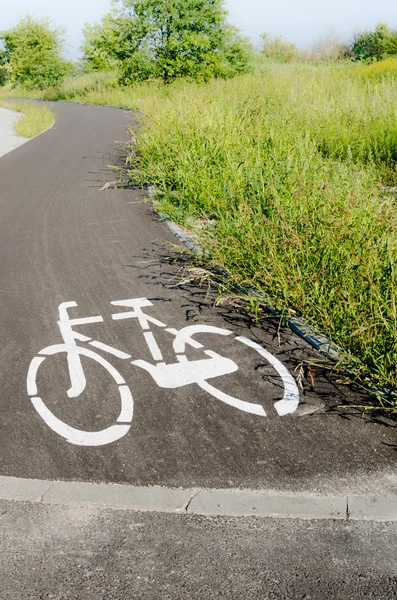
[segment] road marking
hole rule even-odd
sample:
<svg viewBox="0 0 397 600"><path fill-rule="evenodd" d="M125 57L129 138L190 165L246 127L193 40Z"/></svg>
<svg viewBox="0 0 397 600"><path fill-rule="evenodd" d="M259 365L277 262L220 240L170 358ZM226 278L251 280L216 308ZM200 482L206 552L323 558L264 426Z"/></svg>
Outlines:
<svg viewBox="0 0 397 600"><path fill-rule="evenodd" d="M31 361L27 377L27 390L34 408L50 428L70 443L85 446L97 446L113 443L128 433L133 415L133 402L131 393L124 379L114 366L97 353L76 343L83 342L95 348L122 360L131 358L130 354L74 331L74 326L103 322L102 316L75 318L70 318L67 310L78 307L77 302L72 301L59 304L59 316L58 325L64 342L43 348ZM266 417L266 412L261 404L246 401L232 396L210 384L208 380L220 378L238 371L238 366L234 361L211 350L204 350L205 358L189 360L185 353L187 345L201 350L203 345L192 338L196 335L211 334L229 337L233 332L227 329L201 324L187 326L179 330L169 328L165 329L174 336L172 344L176 361L169 363L164 362L162 353L153 333L150 329L150 324L163 328L167 327L164 323L144 313L142 309L154 305L146 297L110 302L115 306L134 309L130 311L112 314L112 320L136 318L144 334L144 338L155 364L142 360L133 360L132 364L148 372L159 387L165 389L174 389L195 384L215 398L237 409L257 416ZM90 358L101 365L110 375L118 386L121 404L120 414L115 424L96 432L79 430L63 422L50 411L38 393L37 384L37 373L44 360L59 353L66 353L71 388L66 391L68 398L77 398L84 392L87 382L81 357ZM245 337L241 336L235 339L256 351L271 364L283 382L284 394L283 398L273 404L279 416L284 416L295 412L299 403L299 391L294 379L283 364L275 357L261 346Z"/></svg>
<svg viewBox="0 0 397 600"><path fill-rule="evenodd" d="M112 347L98 341L91 341L90 345L119 358L124 359L130 359L131 355Z"/></svg>
<svg viewBox="0 0 397 600"><path fill-rule="evenodd" d="M34 395L31 399L32 404L37 412L47 425L51 429L71 444L83 446L99 446L111 444L125 436L129 431L133 415L133 401L131 393L124 379L114 367L100 355L86 348L77 347L76 353L94 360L107 370L118 386L120 396L121 408L117 423L110 426L100 431L83 431L66 424L55 416L45 404L40 396L37 396L37 386L36 382L38 369L45 358L63 352L67 353L69 359L69 351L67 344L60 344L46 348L41 351L44 357L35 357L32 361L29 368L27 384L29 396L33 391Z"/></svg>
<svg viewBox="0 0 397 600"><path fill-rule="evenodd" d="M149 349L152 355L152 358L156 361L163 361L163 356L157 343L152 332L148 331L145 331L144 334L145 339Z"/></svg>
<svg viewBox="0 0 397 600"><path fill-rule="evenodd" d="M206 381L202 381L198 384L200 388L206 391L218 399L227 404L244 412L259 416L266 417L266 413L264 409L261 405L240 400L229 395L216 388L211 385Z"/></svg>
<svg viewBox="0 0 397 600"><path fill-rule="evenodd" d="M119 388L121 399L122 406L120 414L116 421L119 423L131 423L133 416L133 402L131 393L129 387L126 385L120 385Z"/></svg>
<svg viewBox="0 0 397 600"><path fill-rule="evenodd" d="M99 316L95 316L93 317L81 318L73 319L69 319L67 320L68 324L72 326L75 325L91 324L101 322L103 322L103 318Z"/></svg>
<svg viewBox="0 0 397 600"><path fill-rule="evenodd" d="M197 348L195 349L200 349L204 347L202 344L197 341L193 339L188 339L187 338L186 343L192 347ZM167 328L166 331L176 336L178 335L178 330L177 330L174 328Z"/></svg>
<svg viewBox="0 0 397 600"><path fill-rule="evenodd" d="M292 376L283 364L273 355L264 349L263 347L243 336L240 336L235 339L255 350L261 355L272 365L283 381L285 393L282 399L274 404L274 406L280 417L283 416L294 413L297 409L299 404L299 390L297 385Z"/></svg>
<svg viewBox="0 0 397 600"><path fill-rule="evenodd" d="M130 424L119 424L113 425L101 431L92 432L79 430L65 423L56 417L46 406L40 397L32 397L31 401L37 412L49 427L56 433L70 443L74 445L95 447L110 444L120 439L126 435L130 428Z"/></svg>
<svg viewBox="0 0 397 600"><path fill-rule="evenodd" d="M127 307L131 307L135 310L127 312L112 314L112 319L117 320L133 318L137 318L142 329L147 331L150 327L149 322L159 327L163 328L167 326L160 321L142 312L142 307L154 306L147 298L138 298L136 299L131 299L120 301L112 301L111 304L116 306Z"/></svg>
<svg viewBox="0 0 397 600"><path fill-rule="evenodd" d="M35 396L38 392L37 388L36 375L39 367L46 358L38 356L33 358L30 364L27 379L27 392L29 396Z"/></svg>

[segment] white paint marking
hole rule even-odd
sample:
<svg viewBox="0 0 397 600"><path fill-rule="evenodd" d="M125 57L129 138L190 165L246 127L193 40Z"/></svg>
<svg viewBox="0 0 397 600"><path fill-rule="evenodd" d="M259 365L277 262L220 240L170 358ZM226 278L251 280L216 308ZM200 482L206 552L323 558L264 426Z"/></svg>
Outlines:
<svg viewBox="0 0 397 600"><path fill-rule="evenodd" d="M200 381L202 382L197 382L200 388L206 391L210 394L216 398L229 405L240 410L254 415L267 417L266 413L262 406L258 404L246 402L233 397L212 386L206 381Z"/></svg>
<svg viewBox="0 0 397 600"><path fill-rule="evenodd" d="M55 432L74 445L91 446L99 446L111 443L123 437L128 431L131 426L124 423L131 423L133 412L133 401L131 393L123 378L113 366L102 357L89 349L76 347L76 352L84 356L91 358L103 366L115 380L119 387L121 406L120 414L117 420L118 424L113 425L103 430L95 432L88 432L79 430L70 426L59 419L49 410L40 397L36 396L31 399L33 405L46 424ZM29 369L28 378L28 392L30 396L34 392L37 394L37 386L36 379L38 368L46 357L35 357L32 361ZM47 356L54 355L61 352L67 353L67 359L70 353L67 344L60 344L45 348L41 353Z"/></svg>
<svg viewBox="0 0 397 600"><path fill-rule="evenodd" d="M37 356L32 359L29 367L27 379L27 392L29 396L33 396L37 395L37 386L36 377L38 369L41 364L46 358Z"/></svg>
<svg viewBox="0 0 397 600"><path fill-rule="evenodd" d="M124 379L116 369L105 359L101 356L87 349L83 348L78 348L79 353L87 356L95 360L105 368L110 374L114 379L119 386L126 383Z"/></svg>
<svg viewBox="0 0 397 600"><path fill-rule="evenodd" d="M84 391L86 384L86 378L81 363L80 354L85 355L83 354L90 355L90 351L76 346L74 342L69 342L67 343L50 346L41 350L40 353L49 356L59 353L65 352L67 355L67 360L71 385L71 386L67 392L68 398L74 398L79 396Z"/></svg>
<svg viewBox="0 0 397 600"><path fill-rule="evenodd" d="M215 378L224 375L232 373L238 370L238 366L231 360L221 356L211 351L204 352L212 358L192 361L189 361L178 356L179 362L170 364L160 363L155 365L142 360L136 360L131 363L149 372L159 387L169 389L174 389L194 383L199 383L206 379Z"/></svg>
<svg viewBox="0 0 397 600"><path fill-rule="evenodd" d="M235 339L254 349L266 359L270 363L280 376L283 382L285 391L282 399L274 404L274 406L279 416L283 416L294 413L298 407L299 403L299 390L295 381L292 376L283 364L274 356L257 343L250 340L244 336L240 336Z"/></svg>
<svg viewBox="0 0 397 600"><path fill-rule="evenodd" d="M40 351L40 355L33 358L29 367L27 379L27 390L33 405L41 417L50 428L72 444L86 446L98 446L108 444L122 438L128 432L133 416L133 397L121 374L106 360L100 355L86 348L77 346L76 340L87 342L92 346L122 359L131 359L130 355L117 349L73 331L71 326L103 322L102 316L73 319L69 319L68 308L77 307L77 302L66 302L59 305L59 319L58 323L64 343L46 347ZM142 308L153 305L146 297L112 302L113 305L133 308L133 311L111 315L114 320L136 318L144 332L145 340L153 358L158 364L154 365L142 360L132 361L133 364L149 372L159 387L174 389L194 383L219 400L242 411L260 416L266 416L266 412L261 405L240 400L210 385L207 380L236 372L239 368L234 361L209 350L203 351L209 358L202 360L189 360L184 353L186 344L198 349L203 348L202 344L194 340L192 336L196 334L209 333L225 336L231 335L233 331L206 325L192 325L179 330L168 328L168 332L175 336L173 346L178 362L171 364L166 364L153 333L149 331L150 323L160 327L167 327L164 323L143 313ZM81 431L63 422L52 413L37 394L37 374L40 366L46 358L59 353L66 353L71 385L67 393L69 397L78 397L86 388L86 380L80 356L85 356L97 362L108 371L118 385L121 403L121 408L117 423L100 431L94 432ZM270 363L282 379L284 386L284 397L273 405L281 417L295 412L299 404L299 390L293 377L279 360L261 346L245 337L241 336L236 339L256 351Z"/></svg>
<svg viewBox="0 0 397 600"><path fill-rule="evenodd" d="M82 431L72 427L63 422L54 415L46 406L43 402L40 397L33 397L31 400L34 407L46 424L56 433L65 439L70 443L74 445L85 446L100 446L110 444L120 439L126 435L130 428L130 424L119 424L113 425L101 431L93 432Z"/></svg>
<svg viewBox="0 0 397 600"><path fill-rule="evenodd" d="M232 335L232 331L216 327L204 325L193 325L183 328L176 332L174 341L173 346L175 353L180 354L184 353L186 344L192 342L192 336L196 334L203 333L212 333L224 336Z"/></svg>
<svg viewBox="0 0 397 600"><path fill-rule="evenodd" d="M144 335L146 342L154 360L157 361L162 361L163 357L159 347L152 332L148 331L147 330L144 334Z"/></svg>
<svg viewBox="0 0 397 600"><path fill-rule="evenodd" d="M85 342L89 342L91 339L91 338L80 333L74 332L73 331L73 336L75 340L77 340Z"/></svg>
<svg viewBox="0 0 397 600"><path fill-rule="evenodd" d="M131 423L133 416L133 409L134 405L130 389L127 385L123 385L119 387L122 406L120 414L116 421L119 423Z"/></svg>
<svg viewBox="0 0 397 600"><path fill-rule="evenodd" d="M81 318L71 319L67 319L67 323L71 326L77 325L90 324L94 323L103 322L103 317L99 316L96 316L92 317Z"/></svg>
<svg viewBox="0 0 397 600"><path fill-rule="evenodd" d="M106 352L115 356L122 359L130 359L131 357L132 356L108 345L100 342L98 341L91 341L90 345L95 347Z"/></svg>
<svg viewBox="0 0 397 600"><path fill-rule="evenodd" d="M143 307L154 306L147 298L140 298L136 299L132 299L119 301L112 301L111 304L124 307L131 307L135 310L127 312L112 314L112 320L119 320L133 318L137 318L143 330L148 330L150 327L149 322L154 324L159 327L166 327L166 324L154 318L143 313L142 309Z"/></svg>
<svg viewBox="0 0 397 600"><path fill-rule="evenodd" d="M204 347L202 344L197 341L193 339L188 339L185 343L197 349L200 349ZM168 328L165 330L175 336L178 334L178 330L174 328Z"/></svg>

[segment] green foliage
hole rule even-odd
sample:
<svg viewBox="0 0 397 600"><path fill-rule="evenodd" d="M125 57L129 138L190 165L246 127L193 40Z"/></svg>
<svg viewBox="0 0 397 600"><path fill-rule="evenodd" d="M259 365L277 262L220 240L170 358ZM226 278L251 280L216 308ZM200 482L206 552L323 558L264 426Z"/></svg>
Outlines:
<svg viewBox="0 0 397 600"><path fill-rule="evenodd" d="M237 75L249 73L252 70L251 65L255 57L255 51L249 39L241 35L241 33L238 28L231 26L227 26L224 32L224 42L222 50L219 53L218 60L214 74L216 77L231 78Z"/></svg>
<svg viewBox="0 0 397 600"><path fill-rule="evenodd" d="M103 72L115 70L118 62L115 56L115 51L118 40L118 36L119 32L117 24L112 14L104 16L101 24L93 24L95 25L86 24L83 30L84 40L81 49L83 52L83 65L87 71L99 71Z"/></svg>
<svg viewBox="0 0 397 600"><path fill-rule="evenodd" d="M195 219L202 225L196 229L210 258L227 268L238 281L253 284L262 290L279 310L303 315L345 349L347 363L356 365L357 371L382 385L388 384L397 387L397 270L397 218L395 190L381 185L383 174L382 164L396 151L395 82L377 83L376 88L368 87L358 78L349 78L350 67L343 67L347 76L336 78L328 67L306 68L277 65L263 77L242 76L231 82L212 81L204 86L171 87L168 96L140 99L137 93L133 102L145 115L141 131L133 133L137 145L130 159L130 178L134 184L151 182L161 193L161 210L183 223ZM203 216L212 226L203 226Z"/></svg>
<svg viewBox="0 0 397 600"><path fill-rule="evenodd" d="M6 68L6 54L5 49L0 47L0 86L4 86L7 82L8 78L8 71Z"/></svg>
<svg viewBox="0 0 397 600"><path fill-rule="evenodd" d="M42 89L54 85L63 79L70 69L69 63L61 55L63 42L61 29L52 29L48 19L36 20L28 15L22 19L16 27L1 33L0 38L4 47L2 60L9 75L10 81L21 83L27 88L37 88Z"/></svg>
<svg viewBox="0 0 397 600"><path fill-rule="evenodd" d="M122 88L115 84L115 76L109 73L92 73L65 81L60 87L49 90L53 99L60 97L94 104L111 105L136 109L141 117L141 128L133 131L134 151L129 158L131 181L135 184L153 183L161 193L161 211L179 222L198 223L197 232L210 257L227 268L238 281L253 284L264 292L280 311L304 316L346 350L346 364L355 366L359 378L397 388L397 195L397 124L395 104L397 81L393 74L381 77L357 76L360 68L369 73L393 71L395 61L365 66L339 62L327 64L278 64L263 60L265 66L256 76L244 75L228 81L215 80L202 84L180 80L166 86L159 80Z"/></svg>
<svg viewBox="0 0 397 600"><path fill-rule="evenodd" d="M287 63L292 61L298 51L296 46L292 43L283 41L281 36L274 38L270 37L268 33L263 33L261 37L263 42L262 53L265 57L282 63Z"/></svg>
<svg viewBox="0 0 397 600"><path fill-rule="evenodd" d="M138 82L140 82L156 78L161 76L159 67L153 59L149 46L142 46L135 51L130 57L125 59L122 63L118 81L123 86L128 86Z"/></svg>
<svg viewBox="0 0 397 600"><path fill-rule="evenodd" d="M84 46L85 60L99 70L103 69L102 59L111 57L119 62L120 74L119 81L123 85L160 77L166 84L178 78L189 78L204 82L213 77L231 77L240 73L247 72L252 51L250 44L237 29L226 23L226 12L223 7L223 0L115 0L118 8L106 17L102 25L86 29L86 42Z"/></svg>
<svg viewBox="0 0 397 600"><path fill-rule="evenodd" d="M387 59L368 64L360 64L356 65L352 71L352 75L356 76L358 75L364 78L375 80L393 79L397 79L397 58L389 57Z"/></svg>
<svg viewBox="0 0 397 600"><path fill-rule="evenodd" d="M376 60L382 60L389 56L397 55L397 31L392 30L387 24L379 23L373 32L367 30L358 34L355 39L352 45L351 50L355 59L367 61Z"/></svg>

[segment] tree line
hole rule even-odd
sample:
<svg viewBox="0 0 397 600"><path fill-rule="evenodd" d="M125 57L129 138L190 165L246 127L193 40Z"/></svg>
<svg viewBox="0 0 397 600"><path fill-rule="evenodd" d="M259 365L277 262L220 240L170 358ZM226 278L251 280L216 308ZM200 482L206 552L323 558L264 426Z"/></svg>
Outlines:
<svg viewBox="0 0 397 600"><path fill-rule="evenodd" d="M235 27L228 24L223 0L114 0L111 12L105 15L100 23L84 26L81 68L86 71L106 71L117 70L119 84L126 86L141 80L160 79L166 84L182 77L205 82L214 77L228 78L250 71L254 50L249 40ZM63 57L64 41L64 30L52 27L49 19L37 20L28 14L13 28L0 33L0 85L8 82L19 83L29 88L43 88L59 84L65 76L73 72L77 67ZM384 24L379 24L374 31L365 31L356 35L352 43L348 45L331 36L324 38L317 43L317 54L332 59L348 59L364 61L376 61L391 56L397 56L397 32ZM283 62L287 62L297 57L299 50L292 44L284 41L279 37L273 39L264 33L262 52L266 57Z"/></svg>
<svg viewBox="0 0 397 600"><path fill-rule="evenodd" d="M279 36L273 38L266 33L262 35L263 46L262 53L267 57L282 62L290 62L294 60L346 60L359 61L367 63L383 60L389 57L397 56L397 31L386 24L380 22L373 31L368 30L357 33L351 43L347 43L336 33L331 31L319 37L309 51L300 50L293 44L284 40Z"/></svg>

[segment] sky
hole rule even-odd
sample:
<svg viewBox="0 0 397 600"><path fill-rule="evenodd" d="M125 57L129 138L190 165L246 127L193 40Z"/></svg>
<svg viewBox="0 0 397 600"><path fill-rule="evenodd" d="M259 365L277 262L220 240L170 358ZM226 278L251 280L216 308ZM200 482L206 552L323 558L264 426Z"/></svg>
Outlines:
<svg viewBox="0 0 397 600"><path fill-rule="evenodd" d="M272 35L280 35L286 40L293 42L302 48L308 47L320 36L332 30L348 41L359 30L374 28L378 22L384 22L397 29L397 0L225 0L225 6L229 13L229 21L236 25L258 45L260 41L260 34L266 31ZM82 38L81 31L86 22L97 22L110 8L110 0L68 0L64 2L44 0L13 0L4 4L0 12L0 31L16 25L20 18L28 12L37 18L49 17L54 25L66 27L67 55L72 59L77 59Z"/></svg>

